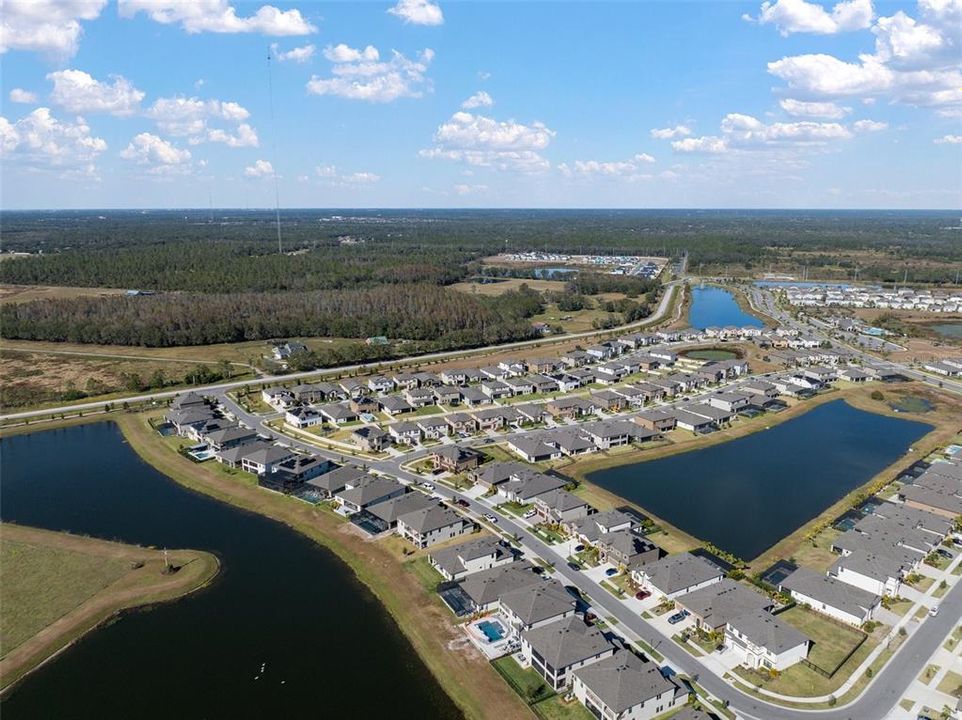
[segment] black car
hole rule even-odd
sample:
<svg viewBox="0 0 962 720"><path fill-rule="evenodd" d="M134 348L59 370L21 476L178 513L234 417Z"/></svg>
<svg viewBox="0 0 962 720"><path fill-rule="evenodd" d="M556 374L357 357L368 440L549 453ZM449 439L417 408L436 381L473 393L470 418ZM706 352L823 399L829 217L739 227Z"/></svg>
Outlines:
<svg viewBox="0 0 962 720"><path fill-rule="evenodd" d="M576 563L572 562L568 562L567 565L570 569L577 571L581 571L581 567Z"/></svg>

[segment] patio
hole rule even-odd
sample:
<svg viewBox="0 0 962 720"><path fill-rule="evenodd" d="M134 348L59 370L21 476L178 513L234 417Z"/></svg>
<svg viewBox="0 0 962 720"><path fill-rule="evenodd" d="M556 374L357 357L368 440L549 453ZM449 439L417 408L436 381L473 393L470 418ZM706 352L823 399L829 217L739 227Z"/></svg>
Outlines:
<svg viewBox="0 0 962 720"><path fill-rule="evenodd" d="M483 653L488 660L493 660L518 650L519 642L509 622L500 612L462 624L462 628L475 647Z"/></svg>

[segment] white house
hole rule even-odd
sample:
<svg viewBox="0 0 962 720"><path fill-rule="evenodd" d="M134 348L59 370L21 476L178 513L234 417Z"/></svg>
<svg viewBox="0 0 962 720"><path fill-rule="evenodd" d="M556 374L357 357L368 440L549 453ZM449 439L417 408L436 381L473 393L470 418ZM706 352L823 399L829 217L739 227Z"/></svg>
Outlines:
<svg viewBox="0 0 962 720"><path fill-rule="evenodd" d="M610 656L573 672L572 693L595 717L616 720L649 720L687 702L687 692L662 674L661 670L655 663L644 660L628 650L619 650Z"/></svg>
<svg viewBox="0 0 962 720"><path fill-rule="evenodd" d="M827 575L817 573L805 568L799 568L783 580L780 585L781 591L787 591L796 602L806 605L814 610L851 625L859 626L873 618L881 600L879 596L859 587L845 583Z"/></svg>
<svg viewBox="0 0 962 720"><path fill-rule="evenodd" d="M807 657L811 641L808 637L795 628L763 610L756 610L729 620L725 632L726 644L745 666L754 669L768 669L782 671Z"/></svg>
<svg viewBox="0 0 962 720"><path fill-rule="evenodd" d="M614 653L614 647L597 626L588 626L578 616L571 616L547 625L526 631L521 636L522 664L535 670L556 691L571 685L573 671L608 657Z"/></svg>

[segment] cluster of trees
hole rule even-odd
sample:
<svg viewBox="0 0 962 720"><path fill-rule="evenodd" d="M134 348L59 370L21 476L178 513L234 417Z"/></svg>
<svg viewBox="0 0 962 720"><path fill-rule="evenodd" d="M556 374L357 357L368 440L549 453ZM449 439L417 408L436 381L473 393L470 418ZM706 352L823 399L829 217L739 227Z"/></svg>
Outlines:
<svg viewBox="0 0 962 720"><path fill-rule="evenodd" d="M566 292L585 295L595 295L603 293L623 293L630 297L656 292L661 285L661 281L654 279L648 279L627 275L615 275L593 272L580 272L566 284Z"/></svg>
<svg viewBox="0 0 962 720"><path fill-rule="evenodd" d="M161 347L223 343L296 336L317 336L362 338L374 336L441 342L453 347L467 347L535 337L535 332L525 320L542 309L540 296L526 288L494 298L478 298L432 285L417 284L306 292L209 294L177 293L135 297L119 296L43 300L3 306L0 310L0 337L20 339Z"/></svg>

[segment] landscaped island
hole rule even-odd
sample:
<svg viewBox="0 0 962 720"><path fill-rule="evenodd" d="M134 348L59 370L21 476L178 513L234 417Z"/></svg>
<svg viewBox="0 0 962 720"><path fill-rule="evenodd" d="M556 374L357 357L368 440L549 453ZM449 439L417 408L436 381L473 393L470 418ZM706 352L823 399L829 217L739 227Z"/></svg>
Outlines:
<svg viewBox="0 0 962 720"><path fill-rule="evenodd" d="M0 565L2 569L0 592L0 687L6 689L42 663L108 619L127 609L175 599L197 590L213 580L219 569L218 559L210 553L192 550L163 551L5 523L0 528Z"/></svg>

